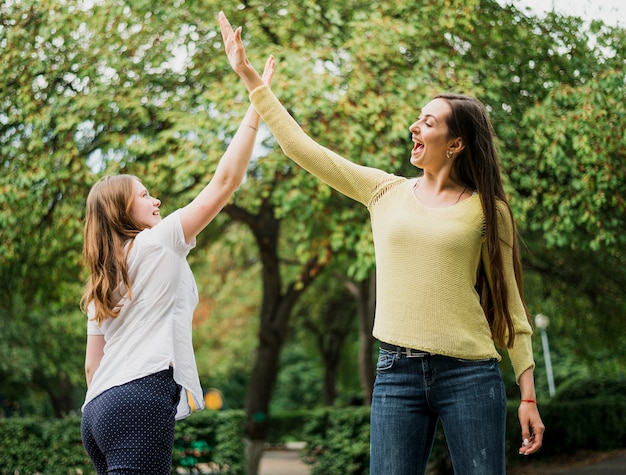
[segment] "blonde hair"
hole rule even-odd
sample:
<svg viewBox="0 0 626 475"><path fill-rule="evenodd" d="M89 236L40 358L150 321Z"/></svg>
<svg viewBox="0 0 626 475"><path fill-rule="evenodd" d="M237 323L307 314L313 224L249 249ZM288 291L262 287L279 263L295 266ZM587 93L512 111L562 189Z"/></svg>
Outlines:
<svg viewBox="0 0 626 475"><path fill-rule="evenodd" d="M87 312L87 307L93 303L95 307L94 319L99 325L108 318L116 318L121 310L120 300L127 291L130 298L131 288L126 259L134 239L145 227L132 218L130 211L133 200L133 186L135 181L140 181L137 177L130 175L117 175L115 176L105 176L92 187L87 198L84 231L83 259L89 275L80 304L82 310ZM130 245L126 251L125 247L130 240Z"/></svg>

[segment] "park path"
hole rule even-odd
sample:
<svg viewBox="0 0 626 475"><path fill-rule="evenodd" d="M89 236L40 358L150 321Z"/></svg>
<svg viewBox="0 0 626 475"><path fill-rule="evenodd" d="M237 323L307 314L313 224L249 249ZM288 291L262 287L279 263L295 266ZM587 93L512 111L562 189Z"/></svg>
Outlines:
<svg viewBox="0 0 626 475"><path fill-rule="evenodd" d="M587 464L581 464L574 466L537 466L524 469L517 467L514 471L515 475L626 475L626 451L620 451L620 453L608 456L596 462ZM259 475L311 475L311 467L300 460L299 450L266 450L263 455L260 466Z"/></svg>
<svg viewBox="0 0 626 475"><path fill-rule="evenodd" d="M263 455L260 464L259 475L310 475L311 471L311 467L300 460L300 452L297 450L266 450Z"/></svg>

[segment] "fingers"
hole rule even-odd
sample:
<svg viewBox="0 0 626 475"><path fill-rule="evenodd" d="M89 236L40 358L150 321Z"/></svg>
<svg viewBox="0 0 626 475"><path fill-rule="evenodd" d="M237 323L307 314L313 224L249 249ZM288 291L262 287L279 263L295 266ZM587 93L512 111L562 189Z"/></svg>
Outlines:
<svg viewBox="0 0 626 475"><path fill-rule="evenodd" d="M529 455L536 452L541 448L543 441L543 436L545 429L536 406L520 406L519 414L522 436L522 444L519 450L519 454L524 455Z"/></svg>
<svg viewBox="0 0 626 475"><path fill-rule="evenodd" d="M267 58L262 76L262 79L265 84L270 85L272 81L275 70L275 61L273 55L271 55Z"/></svg>
<svg viewBox="0 0 626 475"><path fill-rule="evenodd" d="M225 49L228 51L230 43L234 40L235 44L241 40L241 33L242 27L240 26L235 31L223 12L219 12L218 19Z"/></svg>
<svg viewBox="0 0 626 475"><path fill-rule="evenodd" d="M519 450L519 455L529 455L536 452L540 449L542 445L544 428L543 424L539 424L535 427L533 426L532 434L527 427L523 427L522 432L522 444Z"/></svg>
<svg viewBox="0 0 626 475"><path fill-rule="evenodd" d="M264 84L269 84L273 77L275 64L273 57L269 59L263 77L261 77L247 59L245 48L241 37L242 33L242 28L238 27L233 31L232 25L221 10L218 15L218 20L223 40L225 52L231 67L243 80L246 86L249 91Z"/></svg>
<svg viewBox="0 0 626 475"><path fill-rule="evenodd" d="M543 434L546 428L540 423L537 427L533 426L533 433L529 441L526 453L527 455L535 452L541 448L543 441Z"/></svg>
<svg viewBox="0 0 626 475"><path fill-rule="evenodd" d="M224 43L234 34L232 27L230 23L223 12L224 11L220 11L218 15L218 20Z"/></svg>
<svg viewBox="0 0 626 475"><path fill-rule="evenodd" d="M522 445L519 450L519 455L529 455L534 453L538 451L542 446L541 437L537 437L533 434L530 438L524 439Z"/></svg>
<svg viewBox="0 0 626 475"><path fill-rule="evenodd" d="M525 423L522 423L521 427L522 431L521 432L523 443L528 446L528 442L531 436L529 425Z"/></svg>

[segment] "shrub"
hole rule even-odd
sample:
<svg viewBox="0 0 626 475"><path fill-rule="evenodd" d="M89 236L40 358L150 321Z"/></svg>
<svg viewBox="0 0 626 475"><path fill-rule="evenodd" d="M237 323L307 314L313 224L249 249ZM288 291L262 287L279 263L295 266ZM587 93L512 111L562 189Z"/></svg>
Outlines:
<svg viewBox="0 0 626 475"><path fill-rule="evenodd" d="M302 451L302 460L312 465L312 475L366 475L369 471L369 407L349 407L345 408L326 408L272 416L273 428L270 434L270 442L276 443L297 440L306 442L306 449ZM0 419L0 475L19 473L23 475L42 474L93 475L94 471L83 448L80 437L80 417L69 417L64 419L46 420L27 418ZM626 400L622 397L595 397L587 399L575 399L565 402L555 399L540 407L542 418L547 428L542 449L533 459L548 458L581 450L610 450L626 447ZM246 414L242 410L201 411L177 423L176 429L173 465L196 474L200 464L208 464L216 473L238 475L244 475L246 466L243 428ZM519 465L525 462L518 454L521 436L517 414L518 404L511 403L508 407L507 420L507 461L509 465ZM430 462L431 473L445 474L452 472L442 431L438 430Z"/></svg>
<svg viewBox="0 0 626 475"><path fill-rule="evenodd" d="M346 409L326 408L312 411L310 419L303 431L303 436L307 444L307 454L305 460L314 462L312 475L326 475L331 474L354 475L367 473L369 469L369 407L351 407Z"/></svg>
<svg viewBox="0 0 626 475"><path fill-rule="evenodd" d="M557 401L567 403L574 401L579 401L598 398L603 400L615 398L623 398L626 393L626 377L615 378L611 378L604 376L584 376L572 379L562 384L554 396L551 402Z"/></svg>
<svg viewBox="0 0 626 475"><path fill-rule="evenodd" d="M95 473L90 461L86 454L81 441L79 417L68 417L63 419L44 420L31 418L18 418L0 419L0 475L11 475L18 473L25 475L35 474L50 475L76 475L80 473L90 475ZM245 460L243 437L243 423L245 415L243 411L225 411L221 412L201 411L177 423L173 459L173 466L184 468L190 473L201 463L212 464L213 468L224 474L240 475L244 474Z"/></svg>
<svg viewBox="0 0 626 475"><path fill-rule="evenodd" d="M11 475L15 473L28 474L40 473L45 474L76 474L81 473L88 474L95 473L83 448L80 435L80 419L76 417L69 417L64 419L42 420L31 418L22 418L0 419L0 445L2 449L0 453L0 475Z"/></svg>

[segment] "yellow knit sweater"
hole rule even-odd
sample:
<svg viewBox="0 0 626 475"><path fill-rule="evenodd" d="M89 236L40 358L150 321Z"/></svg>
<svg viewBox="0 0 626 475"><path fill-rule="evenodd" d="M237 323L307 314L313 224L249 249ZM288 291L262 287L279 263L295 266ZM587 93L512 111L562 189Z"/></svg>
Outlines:
<svg viewBox="0 0 626 475"><path fill-rule="evenodd" d="M466 359L500 358L475 288L477 271L481 259L488 263L482 207L477 194L454 205L442 208L430 208L422 204L413 193L414 179L407 179L356 164L321 146L304 133L266 85L253 90L250 96L253 104L268 126L285 154L305 169L338 191L365 205L370 212L376 258L377 286L377 305L373 334L377 339L392 344L442 355ZM508 350L517 379L525 369L534 366L531 343L532 330L526 316L516 283L513 267L512 246L512 225L509 215L501 207L499 226L501 237L505 244L502 248L504 268L509 292L509 303L516 330L515 346Z"/></svg>

